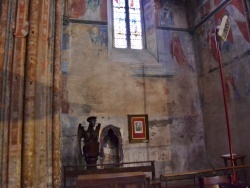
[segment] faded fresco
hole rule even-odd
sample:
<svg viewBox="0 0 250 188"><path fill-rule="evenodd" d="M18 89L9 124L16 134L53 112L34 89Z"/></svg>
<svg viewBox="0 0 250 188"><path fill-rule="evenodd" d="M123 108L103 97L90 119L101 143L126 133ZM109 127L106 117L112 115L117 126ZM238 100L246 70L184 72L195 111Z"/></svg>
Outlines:
<svg viewBox="0 0 250 188"><path fill-rule="evenodd" d="M245 16L243 3L242 1L234 0L209 20L196 30L196 36L198 40L198 44L199 48L197 47L199 53L198 54L201 61L200 67L202 73L214 70L214 69L218 68L218 64L219 58L217 54L215 34L216 27L220 25L221 20L225 14L229 16L229 18L231 27L226 41L224 43L222 40L218 39L220 46L220 53L222 62L226 63L230 62L233 58L237 58L247 52L250 48L248 27L247 26L247 19Z"/></svg>
<svg viewBox="0 0 250 188"><path fill-rule="evenodd" d="M69 17L72 19L88 20L95 21L107 21L107 0L70 0L69 5Z"/></svg>
<svg viewBox="0 0 250 188"><path fill-rule="evenodd" d="M198 3L198 7L196 12L195 23L193 24L197 25L203 18L207 16L219 6L223 3L228 2L230 1L228 0L199 0Z"/></svg>
<svg viewBox="0 0 250 188"><path fill-rule="evenodd" d="M199 169L204 162L204 143L202 119L197 82L194 51L192 37L188 32L170 30L177 28L185 29L187 23L184 18L178 22L180 17L187 17L183 14L184 1L162 1L148 0L144 2L145 35L147 50L109 50L107 37L112 31L112 27L99 25L94 22L83 22L71 23L66 26L68 30L63 33L63 59L61 67L64 76L62 84L63 92L62 102L63 152L63 164L82 164L77 155L76 126L83 121L90 115L95 115L103 127L111 124L118 127L121 131L124 150L124 161L147 160L155 160L157 178L162 173L174 171L190 170L194 168ZM127 114L140 114L145 113L149 114L149 125L150 139L149 143L130 144L128 138ZM75 10L71 10L71 18L86 20L90 19L95 21L99 19L99 13L96 18L92 17L84 11L78 10L78 6L87 2L79 0L74 6ZM156 21L160 14L161 27L170 27L165 30L157 29ZM169 10L173 11L173 18L167 11L167 5L171 5ZM161 13L157 14L155 8L160 5ZM160 62L155 61L158 54L160 58ZM170 16L171 23L167 23ZM107 8L111 10L112 6Z"/></svg>
<svg viewBox="0 0 250 188"><path fill-rule="evenodd" d="M250 82L249 78L250 74L250 61L249 52L250 48L249 41L249 33L246 12L245 14L244 0L232 0L217 12L208 15L209 19L198 28L195 33L194 38L196 46L198 59L198 73L200 76L199 82L200 92L205 121L204 120L205 135L207 140L206 145L207 154L210 158L210 162L214 165L219 165L221 161L217 160L218 155L229 152L227 147L224 145L228 145L227 126L229 123L232 137L233 153L248 153L249 144L246 138L249 138L248 125L250 121L249 116L249 94ZM230 29L227 38L225 42L218 38L218 43L220 47L220 57L217 53L216 44L217 41L215 37L217 27L220 26L222 18L226 15L229 17ZM224 92L223 90L219 68L219 61L221 57L224 86ZM227 109L228 113L227 123L225 116L225 108ZM220 132L220 137L213 136L215 132ZM206 0L205 4L212 2ZM216 3L223 3L223 1L219 1ZM225 105L224 98L225 95L225 100L227 105Z"/></svg>
<svg viewBox="0 0 250 188"><path fill-rule="evenodd" d="M158 58L157 49L156 36L156 32L155 17L154 0L148 0L146 4L145 2L144 9L145 27L146 41L147 49L157 60Z"/></svg>
<svg viewBox="0 0 250 188"><path fill-rule="evenodd" d="M182 70L184 71L195 72L195 64L194 49L192 41L192 38L190 34L186 32L182 32L163 30L159 30L157 31L158 41L158 47L159 59L160 63L165 63L167 67L168 70L172 70L172 73L175 74L176 72L180 72Z"/></svg>
<svg viewBox="0 0 250 188"><path fill-rule="evenodd" d="M159 26L167 27L180 28L188 28L186 12L184 3L180 1L166 0L155 0L156 20L156 25Z"/></svg>

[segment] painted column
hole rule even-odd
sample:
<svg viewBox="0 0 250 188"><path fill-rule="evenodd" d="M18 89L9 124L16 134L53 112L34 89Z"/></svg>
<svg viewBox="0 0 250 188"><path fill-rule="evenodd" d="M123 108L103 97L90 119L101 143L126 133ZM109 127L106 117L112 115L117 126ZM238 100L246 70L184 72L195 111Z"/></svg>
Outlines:
<svg viewBox="0 0 250 188"><path fill-rule="evenodd" d="M61 187L61 133L60 110L61 76L60 72L61 50L62 8L63 6L61 0L54 1L48 0L1 0L0 61L0 101L0 187L26 187Z"/></svg>
<svg viewBox="0 0 250 188"><path fill-rule="evenodd" d="M9 37L8 33L10 29L10 19L11 15L10 11L11 7L11 3L7 0L3 0L1 3L1 16L0 23L1 27L0 32L0 92L0 127L0 187L6 188L7 177L8 171L7 172L8 165L7 167L8 155L8 119L9 99L8 101L9 93L8 76L9 69L7 61L8 61L8 54L4 52L8 49L8 39Z"/></svg>
<svg viewBox="0 0 250 188"><path fill-rule="evenodd" d="M61 119L60 115L61 107L60 109L61 99L61 73L60 69L61 57L61 46L62 14L62 0L56 0L56 4L55 26L55 42L54 47L55 45L54 55L53 76L53 136L53 171L53 187L60 187L61 183L61 129Z"/></svg>
<svg viewBox="0 0 250 188"><path fill-rule="evenodd" d="M28 188L35 187L34 177L35 175L34 171L35 159L35 141L34 143L35 137L35 110L36 80L36 72L38 49L38 32L40 8L39 6L40 4L38 0L31 0L29 8L29 28L30 28L28 37L27 50L26 64L25 69L25 83L24 88L25 86L24 101L24 118L23 141L23 147L22 178L22 187Z"/></svg>
<svg viewBox="0 0 250 188"><path fill-rule="evenodd" d="M14 47L13 58L9 60L12 67L10 82L11 83L10 104L9 129L9 142L8 149L9 147L8 162L8 187L21 187L21 166L22 144L22 139L23 117L23 110L24 78L24 67L26 52L26 42L28 31L28 21L27 23L28 15L28 8L29 0L18 0L16 9L17 11L16 20L11 22L11 23L15 29L13 29Z"/></svg>

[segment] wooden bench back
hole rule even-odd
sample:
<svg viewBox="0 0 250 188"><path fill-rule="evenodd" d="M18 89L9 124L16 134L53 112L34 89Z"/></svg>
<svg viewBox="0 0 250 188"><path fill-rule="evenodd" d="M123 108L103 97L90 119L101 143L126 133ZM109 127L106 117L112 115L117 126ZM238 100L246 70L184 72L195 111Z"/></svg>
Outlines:
<svg viewBox="0 0 250 188"><path fill-rule="evenodd" d="M208 185L214 185L218 184L229 183L227 184L231 183L231 176L229 175L222 175L224 176L219 176L203 177L199 177L199 187L202 188L206 187Z"/></svg>
<svg viewBox="0 0 250 188"><path fill-rule="evenodd" d="M151 176L154 181L155 177L155 169L154 162L156 161L140 161L136 162L128 162L112 164L98 164L94 165L74 166L63 166L64 172L64 187L66 184L66 178L75 177L79 176L80 175L99 174L117 173L130 172L151 172ZM87 169L88 166L95 167L97 168L95 169ZM132 166L125 166L127 165L134 165Z"/></svg>

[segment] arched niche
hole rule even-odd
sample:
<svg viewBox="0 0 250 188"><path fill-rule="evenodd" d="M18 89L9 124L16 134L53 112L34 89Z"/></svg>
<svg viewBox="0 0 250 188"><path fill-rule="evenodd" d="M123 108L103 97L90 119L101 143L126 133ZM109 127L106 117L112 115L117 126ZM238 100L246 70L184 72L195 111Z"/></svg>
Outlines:
<svg viewBox="0 0 250 188"><path fill-rule="evenodd" d="M119 163L123 161L123 157L122 138L120 128L116 127L112 125L107 125L109 126L104 127L100 135L100 155L102 163L112 163Z"/></svg>

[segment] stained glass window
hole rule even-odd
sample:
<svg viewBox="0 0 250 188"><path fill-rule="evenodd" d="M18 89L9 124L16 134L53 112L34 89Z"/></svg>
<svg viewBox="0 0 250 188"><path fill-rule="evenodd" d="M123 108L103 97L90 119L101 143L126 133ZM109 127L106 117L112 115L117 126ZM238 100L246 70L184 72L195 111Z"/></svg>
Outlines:
<svg viewBox="0 0 250 188"><path fill-rule="evenodd" d="M137 49L141 49L143 48L142 37L142 32L141 13L141 9L140 0L113 0L113 21L114 43L114 47L117 48L126 48Z"/></svg>

